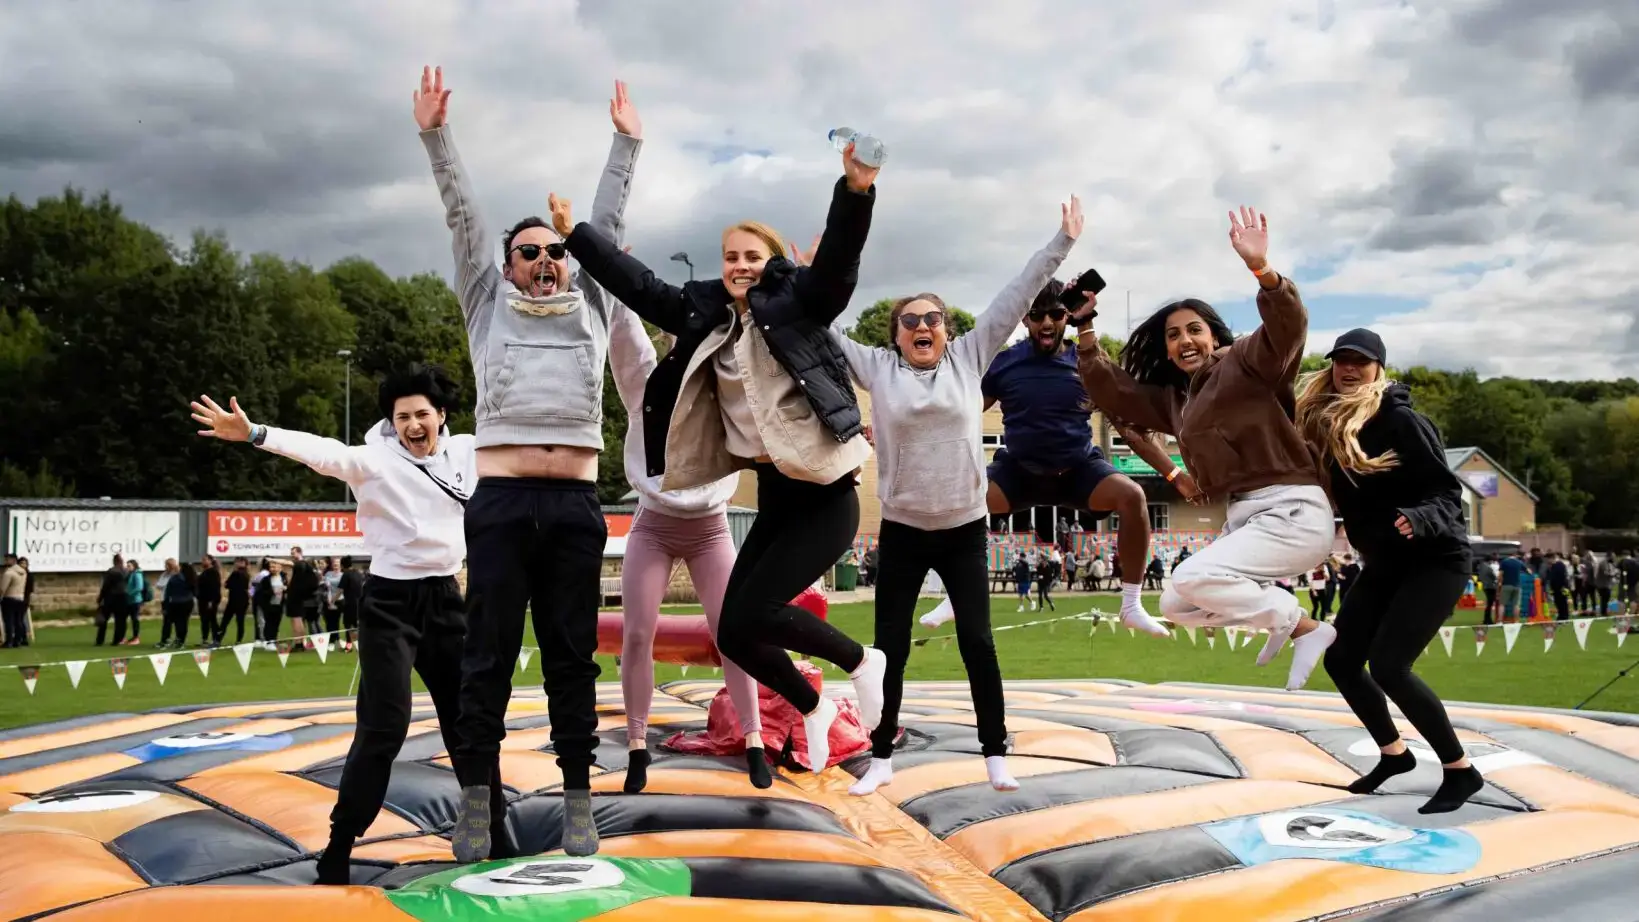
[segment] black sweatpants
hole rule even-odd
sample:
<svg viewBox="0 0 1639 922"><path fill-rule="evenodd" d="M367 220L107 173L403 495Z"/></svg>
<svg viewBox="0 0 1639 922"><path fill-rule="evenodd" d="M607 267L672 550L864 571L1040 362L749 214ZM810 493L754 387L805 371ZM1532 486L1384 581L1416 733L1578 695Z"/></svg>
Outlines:
<svg viewBox="0 0 1639 922"><path fill-rule="evenodd" d="M197 602L201 623L201 629L202 639L207 643L214 642L219 632L217 621L220 602L220 597L212 598L200 597Z"/></svg>
<svg viewBox="0 0 1639 922"><path fill-rule="evenodd" d="M1323 658L1325 669L1346 701L1379 746L1389 745L1400 737L1384 699L1387 694L1445 764L1456 761L1465 755L1440 699L1412 670L1413 661L1427 648L1464 593L1469 575L1461 569L1396 563L1366 565L1352 584L1334 622L1338 636Z"/></svg>
<svg viewBox="0 0 1639 922"><path fill-rule="evenodd" d="M597 745L596 682L601 670L595 661L601 570L608 530L592 482L574 480L483 477L467 503L464 521L468 556L468 615L460 694L464 761L456 766L463 786L490 784L505 731L504 721L521 644L526 607L531 614L548 703L551 738L566 790L587 790ZM360 626L361 638L371 630L367 621Z"/></svg>
<svg viewBox="0 0 1639 922"><path fill-rule="evenodd" d="M717 639L719 651L754 679L779 694L804 715L818 707L820 694L806 681L786 651L826 660L850 672L857 670L864 659L864 647L828 622L790 602L837 563L854 539L860 516L854 474L824 485L795 480L780 473L773 464L757 463L758 514L740 549L725 592Z"/></svg>
<svg viewBox="0 0 1639 922"><path fill-rule="evenodd" d="M337 801L331 814L332 838L359 838L374 821L383 805L393 763L406 737L411 717L412 669L420 676L433 701L447 752L457 753L460 724L459 701L465 618L460 589L454 576L401 580L370 576L365 583L358 662L360 675L354 736L338 786ZM497 783L491 794L499 832L505 816L505 796Z"/></svg>
<svg viewBox="0 0 1639 922"><path fill-rule="evenodd" d="M872 756L885 759L892 755L903 691L904 675L910 650L914 611L926 573L932 568L944 583L954 612L959 651L969 679L982 754L987 757L1005 755L1006 741L1003 683L991 629L988 568L987 517L953 528L929 532L885 519L881 524L879 549L880 577L875 600L875 647L883 652L887 660L882 721L872 734Z"/></svg>
<svg viewBox="0 0 1639 922"><path fill-rule="evenodd" d="M25 619L26 603L24 599L0 598L0 616L4 616L0 622L5 633L4 647L20 647L26 635Z"/></svg>
<svg viewBox="0 0 1639 922"><path fill-rule="evenodd" d="M162 627L161 644L170 641L174 630L175 641L179 646L185 644L192 613L194 608L194 601L170 603L162 603Z"/></svg>
<svg viewBox="0 0 1639 922"><path fill-rule="evenodd" d="M224 639L229 622L233 622L236 626L236 644L243 642L245 616L249 608L250 603L248 598L230 596L215 633L212 639L217 643L221 643ZM255 624L253 619L252 626L253 640L255 640Z"/></svg>

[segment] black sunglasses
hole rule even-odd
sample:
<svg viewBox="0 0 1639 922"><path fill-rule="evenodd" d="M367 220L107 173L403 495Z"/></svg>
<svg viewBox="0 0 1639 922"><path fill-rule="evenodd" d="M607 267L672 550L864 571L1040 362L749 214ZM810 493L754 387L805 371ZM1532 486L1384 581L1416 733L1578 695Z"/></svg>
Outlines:
<svg viewBox="0 0 1639 922"><path fill-rule="evenodd" d="M563 260L567 254L566 244L560 243L552 243L547 245L531 244L521 244L514 247L512 251L518 253L527 261L533 261L539 258L543 250L551 260Z"/></svg>
<svg viewBox="0 0 1639 922"><path fill-rule="evenodd" d="M1027 317L1034 322L1040 322L1049 318L1056 322L1065 319L1068 315L1068 311L1062 307L1056 307L1045 310L1032 310L1028 312Z"/></svg>
<svg viewBox="0 0 1639 922"><path fill-rule="evenodd" d="M942 326L944 319L944 314L936 310L920 314L901 314L899 318L900 325L907 331L914 331L925 322L930 330Z"/></svg>

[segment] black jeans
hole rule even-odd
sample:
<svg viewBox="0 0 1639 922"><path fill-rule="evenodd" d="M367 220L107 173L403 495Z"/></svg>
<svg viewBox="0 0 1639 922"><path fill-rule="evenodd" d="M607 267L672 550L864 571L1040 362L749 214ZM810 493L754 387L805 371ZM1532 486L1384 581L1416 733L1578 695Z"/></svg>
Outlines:
<svg viewBox="0 0 1639 922"><path fill-rule="evenodd" d="M260 604L262 614L259 622L260 626L259 635L256 639L260 641L277 641L284 615L284 603L277 601L269 600Z"/></svg>
<svg viewBox="0 0 1639 922"><path fill-rule="evenodd" d="M1568 620L1570 615L1569 596L1567 587L1553 587L1551 592L1557 613L1557 620L1561 621Z"/></svg>
<svg viewBox="0 0 1639 922"><path fill-rule="evenodd" d="M162 629L161 644L170 641L174 629L177 645L185 644L194 605L193 601L162 604Z"/></svg>
<svg viewBox="0 0 1639 922"><path fill-rule="evenodd" d="M197 602L201 623L202 640L209 644L215 640L219 632L217 622L220 603L220 597L211 598L205 597L200 597Z"/></svg>
<svg viewBox="0 0 1639 922"><path fill-rule="evenodd" d="M608 530L592 483L572 480L482 477L466 507L464 522L468 555L468 615L460 694L464 764L456 766L463 786L489 784L505 732L504 721L521 644L526 607L531 615L548 704L552 741L566 790L587 790L597 745L596 682L601 670L595 661L601 571ZM361 637L370 629L361 624Z"/></svg>
<svg viewBox="0 0 1639 922"><path fill-rule="evenodd" d="M0 598L0 616L3 616L3 625L5 637L4 647L20 647L26 635L25 617L26 603L24 599Z"/></svg>
<svg viewBox="0 0 1639 922"><path fill-rule="evenodd" d="M865 649L837 628L791 601L837 563L854 539L860 515L854 475L824 485L795 480L780 473L773 464L757 464L758 514L740 549L725 592L717 640L719 651L757 681L779 694L802 714L810 713L819 705L819 693L806 682L786 650L827 660L851 673L860 668Z"/></svg>
<svg viewBox="0 0 1639 922"><path fill-rule="evenodd" d="M244 621L250 604L248 598L230 596L212 639L215 643L221 643L225 637L226 631L230 620L236 625L236 643L243 643L244 627ZM255 638L255 624L253 620L253 641Z"/></svg>
<svg viewBox="0 0 1639 922"><path fill-rule="evenodd" d="M402 581L373 576L366 580L362 610L363 625L358 658L360 677L354 736L338 786L337 801L331 814L332 838L356 838L365 832L382 809L393 763L405 740L412 713L411 669L420 676L433 701L446 749L453 754L458 750L460 678L465 621L464 602L454 576ZM491 803L504 821L505 795L496 784Z"/></svg>
<svg viewBox="0 0 1639 922"><path fill-rule="evenodd" d="M944 583L954 612L959 651L969 679L982 755L989 757L1006 754L1006 735L1003 684L990 623L987 518L949 529L928 532L895 522L883 521L880 528L881 573L875 601L875 645L887 658L882 721L872 734L872 756L886 759L892 755L903 691L904 674L910 650L914 611L926 573L932 568Z"/></svg>
<svg viewBox="0 0 1639 922"><path fill-rule="evenodd" d="M1415 660L1432 641L1461 598L1469 576L1461 570L1396 562L1389 564L1368 564L1354 581L1335 620L1337 638L1325 654L1324 667L1344 698L1380 747L1400 739L1384 697L1391 698L1444 764L1456 761L1465 755L1438 696L1411 670Z"/></svg>

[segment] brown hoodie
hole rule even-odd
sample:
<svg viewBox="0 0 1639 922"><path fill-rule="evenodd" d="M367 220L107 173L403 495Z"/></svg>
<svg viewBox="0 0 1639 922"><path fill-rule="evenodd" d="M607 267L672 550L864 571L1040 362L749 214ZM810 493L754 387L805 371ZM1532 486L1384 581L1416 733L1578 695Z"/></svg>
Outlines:
<svg viewBox="0 0 1639 922"><path fill-rule="evenodd" d="M1102 348L1078 351L1078 368L1090 398L1102 411L1138 427L1176 436L1186 466L1198 487L1212 499L1227 500L1238 494L1273 485L1324 485L1317 462L1292 421L1295 404L1293 388L1306 342L1307 314L1295 285L1283 276L1276 289L1260 288L1257 303L1263 326L1229 346L1218 349L1191 378L1187 394L1173 387L1140 383L1110 360Z"/></svg>

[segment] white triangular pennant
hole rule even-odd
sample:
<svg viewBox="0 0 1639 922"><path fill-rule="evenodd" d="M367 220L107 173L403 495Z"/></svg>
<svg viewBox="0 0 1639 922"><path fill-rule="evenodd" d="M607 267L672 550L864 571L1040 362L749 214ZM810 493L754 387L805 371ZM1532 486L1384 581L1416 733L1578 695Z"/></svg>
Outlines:
<svg viewBox="0 0 1639 922"><path fill-rule="evenodd" d="M1239 645L1239 640L1242 630L1239 626L1229 626L1224 629L1228 642L1228 648L1232 653Z"/></svg>
<svg viewBox="0 0 1639 922"><path fill-rule="evenodd" d="M30 695L34 695L37 683L40 666L32 665L18 667L26 687Z"/></svg>
<svg viewBox="0 0 1639 922"><path fill-rule="evenodd" d="M171 653L151 654L148 658L154 669L159 684L163 686L171 661Z"/></svg>
<svg viewBox="0 0 1639 922"><path fill-rule="evenodd" d="M72 687L77 689L78 685L87 665L87 661L69 661L65 663L71 682Z"/></svg>
<svg viewBox="0 0 1639 922"><path fill-rule="evenodd" d="M1135 629L1131 627L1128 627L1129 635L1131 637L1135 637Z"/></svg>
<svg viewBox="0 0 1639 922"><path fill-rule="evenodd" d="M276 649L278 657L282 667L286 668L291 651L291 645L289 641L281 640L276 643Z"/></svg>
<svg viewBox="0 0 1639 922"><path fill-rule="evenodd" d="M1110 618L1105 622L1109 628L1111 633L1116 633L1116 618Z"/></svg>
<svg viewBox="0 0 1639 922"><path fill-rule="evenodd" d="M1185 626L1185 631L1193 646L1198 646L1197 634L1197 630L1195 626Z"/></svg>
<svg viewBox="0 0 1639 922"><path fill-rule="evenodd" d="M207 649L193 652L193 659L200 670L203 676L208 676L211 659L211 650Z"/></svg>
<svg viewBox="0 0 1639 922"><path fill-rule="evenodd" d="M1587 639L1591 625L1591 619L1577 619L1573 621L1573 629L1580 648L1585 651Z"/></svg>
<svg viewBox="0 0 1639 922"><path fill-rule="evenodd" d="M1543 632L1544 642L1544 653L1551 651L1557 632L1557 626L1552 623L1544 624Z"/></svg>
<svg viewBox="0 0 1639 922"><path fill-rule="evenodd" d="M243 673L248 674L248 671L255 643L242 643L234 646L233 650Z"/></svg>
<svg viewBox="0 0 1639 922"><path fill-rule="evenodd" d="M1455 630L1455 626L1442 626L1439 631L1439 635L1448 657L1452 655Z"/></svg>
<svg viewBox="0 0 1639 922"><path fill-rule="evenodd" d="M518 667L521 672L527 672L528 666L531 658L534 651L530 648L525 647L520 650L518 662Z"/></svg>
<svg viewBox="0 0 1639 922"><path fill-rule="evenodd" d="M1481 626L1474 629L1474 636L1476 644L1476 656L1481 655L1485 646L1488 634L1487 627Z"/></svg>
<svg viewBox="0 0 1639 922"><path fill-rule="evenodd" d="M1213 627L1209 627L1205 629L1206 638L1210 649L1215 649L1216 631Z"/></svg>
<svg viewBox="0 0 1639 922"><path fill-rule="evenodd" d="M313 650L317 656L321 664L326 662L330 643L330 638L328 634L318 637L313 644Z"/></svg>
<svg viewBox="0 0 1639 922"><path fill-rule="evenodd" d="M1505 643L1505 653L1510 653L1516 641L1521 629L1521 624L1517 622L1507 622L1502 625L1503 634Z"/></svg>
<svg viewBox="0 0 1639 922"><path fill-rule="evenodd" d="M122 690L125 683L127 668L127 660L124 658L118 658L110 661L112 673L118 687Z"/></svg>
<svg viewBox="0 0 1639 922"><path fill-rule="evenodd" d="M1625 619L1618 623L1616 636L1617 640L1617 648L1620 649L1623 645L1630 631L1630 625Z"/></svg>
<svg viewBox="0 0 1639 922"><path fill-rule="evenodd" d="M689 664L683 664L680 671L681 675L685 677L687 676L689 669Z"/></svg>

